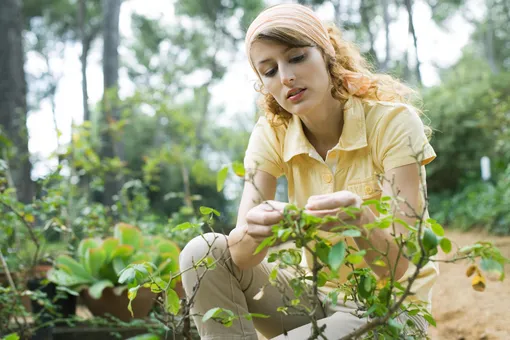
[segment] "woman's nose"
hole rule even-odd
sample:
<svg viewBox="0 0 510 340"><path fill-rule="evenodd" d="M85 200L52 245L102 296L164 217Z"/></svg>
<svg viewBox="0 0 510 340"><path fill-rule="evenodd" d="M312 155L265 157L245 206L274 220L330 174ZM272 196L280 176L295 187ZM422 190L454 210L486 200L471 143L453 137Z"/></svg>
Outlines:
<svg viewBox="0 0 510 340"><path fill-rule="evenodd" d="M295 80L295 76L291 69L286 68L288 69L281 69L280 71L281 83L286 86L291 87L293 84Z"/></svg>

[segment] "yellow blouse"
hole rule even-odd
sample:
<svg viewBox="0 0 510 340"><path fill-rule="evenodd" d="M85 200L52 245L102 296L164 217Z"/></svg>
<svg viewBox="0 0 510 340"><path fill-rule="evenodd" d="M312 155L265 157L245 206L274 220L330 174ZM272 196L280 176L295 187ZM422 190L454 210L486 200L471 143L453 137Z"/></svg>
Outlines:
<svg viewBox="0 0 510 340"><path fill-rule="evenodd" d="M346 190L356 193L364 200L380 198L382 191L376 176L397 167L415 163L417 153L422 165L422 183L425 184L425 165L432 161L436 155L425 134L423 124L415 109L405 104L384 102L364 101L356 97L351 97L346 103L344 111L344 126L338 144L328 152L325 161L321 158L305 136L300 118L294 115L287 124L273 128L264 117L260 118L254 128L250 138L244 161L245 168L262 170L276 177L283 175L287 177L289 202L301 208L305 206L309 196ZM411 299L417 299L426 303L430 311L431 305L431 289L439 273L437 264L429 262L421 271L413 286ZM339 270L339 278L321 287L321 292L326 294L345 281L351 269L343 265ZM321 232L321 237L328 238L333 244L344 238L333 233ZM411 262L408 269L400 281L403 285L413 273L415 267ZM312 256L305 252L304 263L310 270L312 263ZM357 248L356 244L352 238L348 237L344 239L348 245ZM355 267L369 267L363 261Z"/></svg>

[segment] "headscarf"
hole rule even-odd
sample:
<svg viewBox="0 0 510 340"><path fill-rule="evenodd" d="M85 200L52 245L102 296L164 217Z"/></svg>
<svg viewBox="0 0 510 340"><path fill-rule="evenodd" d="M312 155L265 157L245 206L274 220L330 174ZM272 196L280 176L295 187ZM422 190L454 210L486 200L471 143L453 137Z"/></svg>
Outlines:
<svg viewBox="0 0 510 340"><path fill-rule="evenodd" d="M254 39L261 33L271 28L287 28L297 32L312 41L320 47L331 57L335 57L335 52L329 38L328 30L322 22L311 9L305 6L297 4L281 4L268 8L259 14L249 27L246 35L245 42L246 52L251 65L256 73L256 69L250 57L250 50Z"/></svg>
<svg viewBox="0 0 510 340"><path fill-rule="evenodd" d="M330 40L328 30L323 23L311 9L305 6L297 4L280 4L268 8L261 12L251 24L247 31L245 39L245 49L251 66L260 79L260 76L250 56L251 46L255 38L260 34L272 28L284 28L292 30L301 34L306 38L312 41L326 53L329 57L334 58L336 54L333 45ZM346 70L343 79L343 87L352 95L364 95L370 86L371 82L369 78L362 74Z"/></svg>

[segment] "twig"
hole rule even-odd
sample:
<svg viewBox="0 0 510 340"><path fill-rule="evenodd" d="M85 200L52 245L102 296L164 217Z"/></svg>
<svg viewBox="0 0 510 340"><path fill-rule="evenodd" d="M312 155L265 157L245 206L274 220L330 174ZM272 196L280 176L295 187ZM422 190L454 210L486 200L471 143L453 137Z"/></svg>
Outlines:
<svg viewBox="0 0 510 340"><path fill-rule="evenodd" d="M34 254L33 261L33 268L36 265L39 254L40 248L40 244L31 225L29 225L27 221L11 206L0 199L0 203L16 215L22 222L26 227L29 233L30 237L34 243L36 247L36 250Z"/></svg>
<svg viewBox="0 0 510 340"><path fill-rule="evenodd" d="M3 268L6 274L9 284L17 298L21 300L21 295L17 289L14 281L10 273L10 271L8 267L2 252L0 248L0 260ZM23 328L19 323L16 316L14 319L20 331L23 332ZM23 323L27 327L28 323L24 313L22 313Z"/></svg>

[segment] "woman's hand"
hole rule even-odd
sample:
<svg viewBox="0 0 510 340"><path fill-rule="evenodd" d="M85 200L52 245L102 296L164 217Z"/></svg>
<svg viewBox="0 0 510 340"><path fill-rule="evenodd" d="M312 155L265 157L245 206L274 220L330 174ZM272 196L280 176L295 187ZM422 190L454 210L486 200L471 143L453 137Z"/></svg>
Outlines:
<svg viewBox="0 0 510 340"><path fill-rule="evenodd" d="M266 238L273 235L272 227L280 222L284 216L284 210L287 203L276 201L266 201L256 206L249 210L246 216L247 227L246 233L256 241L260 243Z"/></svg>
<svg viewBox="0 0 510 340"><path fill-rule="evenodd" d="M361 227L367 222L363 210L354 213L354 216L343 211L346 207L361 208L363 201L359 196L349 191L339 191L330 194L316 195L309 198L305 208L305 213L318 217L323 218L327 216L337 217L341 222L332 222L324 224L321 228L323 230L328 231L333 228L342 225L355 225Z"/></svg>

